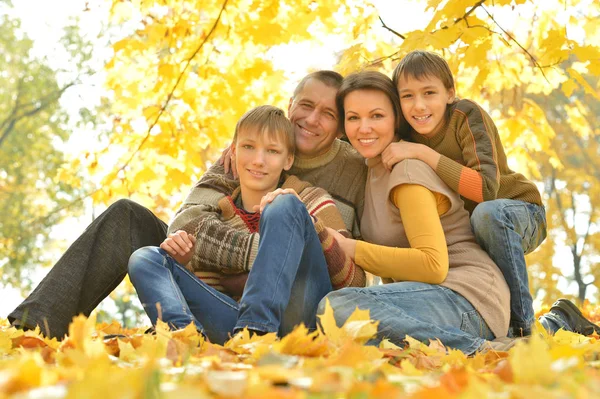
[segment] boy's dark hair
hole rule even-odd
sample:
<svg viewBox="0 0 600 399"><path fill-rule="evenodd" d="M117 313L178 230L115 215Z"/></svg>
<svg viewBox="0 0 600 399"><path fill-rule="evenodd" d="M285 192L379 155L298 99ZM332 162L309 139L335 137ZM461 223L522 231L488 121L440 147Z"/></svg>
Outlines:
<svg viewBox="0 0 600 399"><path fill-rule="evenodd" d="M344 117L344 100L346 96L352 92L359 90L373 90L383 92L391 102L395 118L395 135L399 138L407 138L407 124L401 111L399 96L396 88L391 79L383 73L368 70L349 75L344 79L342 84L338 91L336 98L336 103L339 115L340 127L341 131L345 134Z"/></svg>
<svg viewBox="0 0 600 399"><path fill-rule="evenodd" d="M269 105L263 105L252 109L245 113L237 122L232 143L236 143L238 137L238 133L243 129L252 131L253 130L260 134L266 134L271 138L277 140L281 140L290 154L294 154L295 150L295 142L294 129L292 124L286 116L282 109Z"/></svg>
<svg viewBox="0 0 600 399"><path fill-rule="evenodd" d="M449 66L445 59L435 53L422 50L415 50L404 56L395 68L393 72L392 78L394 86L398 87L399 80L404 76L420 80L427 77L435 77L441 80L444 86L448 90L455 89L455 85L453 76Z"/></svg>
<svg viewBox="0 0 600 399"><path fill-rule="evenodd" d="M327 86L331 87L337 90L341 85L343 80L343 76L335 71L327 70L318 70L320 71L313 72L307 75L299 82L294 91L292 98L296 98L297 95L302 91L308 80L313 79L317 80L321 82Z"/></svg>

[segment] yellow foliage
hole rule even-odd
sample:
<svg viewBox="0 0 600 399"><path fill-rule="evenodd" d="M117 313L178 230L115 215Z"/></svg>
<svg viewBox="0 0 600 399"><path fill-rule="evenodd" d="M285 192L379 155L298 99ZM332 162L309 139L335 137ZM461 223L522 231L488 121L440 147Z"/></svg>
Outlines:
<svg viewBox="0 0 600 399"><path fill-rule="evenodd" d="M435 339L427 345L407 337L408 348L403 349L387 341L376 347L359 343L369 335L361 322L371 323L368 312L355 312L344 326L337 327L329 316L322 319L331 335L309 331L301 325L281 340L273 334L250 337L247 329L233 337L224 346L205 344L193 325L179 331L169 331L165 323L158 323L155 335L143 335L136 331L123 329L115 323L94 325L94 318L76 317L69 329L70 333L60 345L46 345L39 332L19 332L0 319L0 342L7 337L13 342L0 359L0 396L38 397L43 396L76 398L177 396L182 397L210 397L291 398L311 396L342 397L413 397L417 398L454 397L522 397L535 394L541 397L593 397L600 382L596 359L600 350L600 343L596 338L560 331L555 336L535 334L526 342L520 342L507 353L480 353L470 358L455 350L448 350ZM600 318L600 311L587 305L582 309L586 315L596 321ZM120 331L124 337L103 339L107 331ZM103 348L103 357L94 348ZM25 335L33 341L22 341Z"/></svg>

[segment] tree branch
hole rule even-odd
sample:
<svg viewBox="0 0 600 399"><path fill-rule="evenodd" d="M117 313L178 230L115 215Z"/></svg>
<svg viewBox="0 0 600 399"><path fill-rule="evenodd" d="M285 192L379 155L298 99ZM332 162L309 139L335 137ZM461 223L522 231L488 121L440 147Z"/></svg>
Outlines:
<svg viewBox="0 0 600 399"><path fill-rule="evenodd" d="M214 23L209 32L193 53L188 59L176 82L169 94L165 102L158 113L153 123L149 127L145 137L142 140L135 151L131 155L128 159L117 171L117 173L124 170L142 148L150 136L151 131L156 125L168 106L174 95L174 93L182 79L191 62L201 50L217 28L223 13L229 0L225 0Z"/></svg>
<svg viewBox="0 0 600 399"><path fill-rule="evenodd" d="M35 101L26 105L30 105L41 103L37 106L24 112L17 114L17 109L25 106L18 104L18 98L15 104L15 108L11 113L8 118L4 121L0 127L0 148L5 140L13 130L15 125L21 120L34 115L40 112L54 102L57 101L68 88L73 86L77 82L73 81L63 87L59 90L49 94Z"/></svg>
<svg viewBox="0 0 600 399"><path fill-rule="evenodd" d="M531 53L520 44L512 35L499 25L499 24L487 9L481 4L481 7L498 28L506 35L508 36L510 40L514 42L531 60L533 63L540 71L547 82L550 83L542 67Z"/></svg>
<svg viewBox="0 0 600 399"><path fill-rule="evenodd" d="M396 36L404 40L406 39L406 37L386 25L381 16L378 16L379 19L382 24L382 27L386 29L392 33Z"/></svg>

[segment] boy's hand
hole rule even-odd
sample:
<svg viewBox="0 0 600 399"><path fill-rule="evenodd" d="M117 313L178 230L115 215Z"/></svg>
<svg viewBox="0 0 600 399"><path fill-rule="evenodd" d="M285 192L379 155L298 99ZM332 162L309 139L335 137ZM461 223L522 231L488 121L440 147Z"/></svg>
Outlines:
<svg viewBox="0 0 600 399"><path fill-rule="evenodd" d="M399 142L394 142L390 143L387 147L382 153L382 161L387 170L391 170L395 164L399 163L405 159L418 159L418 158L415 146L419 144L403 141Z"/></svg>
<svg viewBox="0 0 600 399"><path fill-rule="evenodd" d="M271 203L276 197L280 195L291 194L296 196L300 200L301 200L295 190L290 188L284 189L279 188L274 191L267 194L262 198L259 206L254 206L254 210L262 213L267 204Z"/></svg>
<svg viewBox="0 0 600 399"><path fill-rule="evenodd" d="M191 259L194 252L194 246L196 242L196 237L182 230L179 230L171 234L161 243L160 248L164 250L179 263L185 266Z"/></svg>
<svg viewBox="0 0 600 399"><path fill-rule="evenodd" d="M238 177L236 163L232 159L231 145L229 145L223 151L219 159L218 160L218 164L223 165L226 175L231 170L234 178L237 179Z"/></svg>
<svg viewBox="0 0 600 399"><path fill-rule="evenodd" d="M384 165L388 170L392 170L394 165L406 159L418 159L428 164L432 169L436 169L441 156L434 150L422 144L403 141L391 143L382 153L382 161Z"/></svg>
<svg viewBox="0 0 600 399"><path fill-rule="evenodd" d="M354 261L355 257L356 245L356 240L349 238L344 237L342 234L335 230L330 227L326 227L327 230L333 237L337 242L340 246L343 252Z"/></svg>

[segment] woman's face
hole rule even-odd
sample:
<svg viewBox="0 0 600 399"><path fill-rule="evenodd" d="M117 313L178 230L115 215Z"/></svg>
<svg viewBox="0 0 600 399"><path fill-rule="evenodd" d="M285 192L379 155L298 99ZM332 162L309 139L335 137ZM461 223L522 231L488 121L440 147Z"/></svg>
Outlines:
<svg viewBox="0 0 600 399"><path fill-rule="evenodd" d="M350 92L344 99L344 120L345 130L351 144L364 158L372 158L380 155L389 144L394 141L395 133L395 116L393 110L393 106L386 94L378 90L367 89Z"/></svg>

